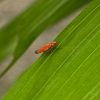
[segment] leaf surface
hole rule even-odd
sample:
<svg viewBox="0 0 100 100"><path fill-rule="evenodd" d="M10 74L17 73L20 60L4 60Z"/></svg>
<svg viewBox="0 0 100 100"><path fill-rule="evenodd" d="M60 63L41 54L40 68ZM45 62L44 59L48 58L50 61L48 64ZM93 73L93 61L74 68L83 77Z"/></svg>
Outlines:
<svg viewBox="0 0 100 100"><path fill-rule="evenodd" d="M99 100L100 94L100 0L94 0L78 17L67 26L55 40L55 42L59 40L58 47L60 47L63 49L55 49L50 55L49 53L45 55L43 54L29 69L20 79L15 85L3 99L4 100Z"/></svg>
<svg viewBox="0 0 100 100"><path fill-rule="evenodd" d="M4 27L4 28L0 30L0 62L4 59L10 54L13 53L14 57L14 58L10 65L4 71L0 76L1 77L5 74L8 69L9 71L9 69L26 50L35 39L50 25L57 21L66 15L67 15L74 11L91 0L82 0L84 1L76 0L71 0L73 1L67 0L42 0L40 1L34 5L34 4L28 9L20 15L8 25ZM79 3L76 3L77 2Z"/></svg>

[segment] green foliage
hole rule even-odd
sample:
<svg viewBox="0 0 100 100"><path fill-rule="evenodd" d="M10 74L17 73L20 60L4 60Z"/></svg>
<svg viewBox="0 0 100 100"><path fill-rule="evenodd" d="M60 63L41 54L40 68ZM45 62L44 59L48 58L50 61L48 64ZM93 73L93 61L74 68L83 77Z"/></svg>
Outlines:
<svg viewBox="0 0 100 100"><path fill-rule="evenodd" d="M26 50L35 39L50 25L60 19L66 15L67 15L76 9L80 7L86 3L90 1L91 0L83 0L85 1L75 0L71 1L65 0L41 0L41 1L34 5L34 4L26 11L21 15L18 17L7 26L0 30L0 47L3 49L0 49L0 62L10 54L13 53L14 57L13 61L11 63L0 76L1 78L9 69L19 58ZM75 6L75 2L79 2L76 4Z"/></svg>
<svg viewBox="0 0 100 100"><path fill-rule="evenodd" d="M3 99L4 100L98 100L100 96L100 0L94 0L80 15L65 28L55 40L56 41L60 41L57 47L61 47L63 49L55 49L50 55L48 54L45 55L43 54L29 69L19 80L15 85Z"/></svg>

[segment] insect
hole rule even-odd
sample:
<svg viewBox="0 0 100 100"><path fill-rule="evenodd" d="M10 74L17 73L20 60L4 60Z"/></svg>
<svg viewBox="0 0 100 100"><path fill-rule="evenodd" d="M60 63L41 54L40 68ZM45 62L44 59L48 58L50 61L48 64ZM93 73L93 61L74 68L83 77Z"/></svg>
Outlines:
<svg viewBox="0 0 100 100"><path fill-rule="evenodd" d="M56 40L55 42L52 42L46 45L38 50L35 51L36 54L48 51L49 50L53 50L51 49L56 48L57 44Z"/></svg>

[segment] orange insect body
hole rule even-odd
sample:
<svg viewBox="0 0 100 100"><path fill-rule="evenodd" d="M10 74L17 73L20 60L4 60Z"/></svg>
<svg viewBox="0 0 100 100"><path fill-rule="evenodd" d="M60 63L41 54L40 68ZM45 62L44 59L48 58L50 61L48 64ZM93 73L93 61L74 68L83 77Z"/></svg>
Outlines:
<svg viewBox="0 0 100 100"><path fill-rule="evenodd" d="M52 48L57 46L57 42L55 41L56 42L52 42L46 45L38 50L35 51L36 54L44 52L50 49L52 49Z"/></svg>

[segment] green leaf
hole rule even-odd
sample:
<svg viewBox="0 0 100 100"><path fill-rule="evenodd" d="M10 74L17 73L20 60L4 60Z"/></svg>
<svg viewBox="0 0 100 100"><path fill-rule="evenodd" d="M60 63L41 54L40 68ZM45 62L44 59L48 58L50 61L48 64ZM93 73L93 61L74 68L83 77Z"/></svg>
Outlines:
<svg viewBox="0 0 100 100"><path fill-rule="evenodd" d="M56 41L60 41L57 46L63 48L61 49L56 49L50 54L42 55L29 69L19 80L15 85L3 99L4 100L98 100L100 96L100 0L94 0L77 18L68 25L55 40Z"/></svg>
<svg viewBox="0 0 100 100"><path fill-rule="evenodd" d="M10 65L5 70L1 75L0 77L6 73L6 72L17 60L26 50L35 39L50 25L52 24L66 15L67 15L74 11L78 8L90 1L92 0L82 0L84 1L76 0L53 0L42 0L35 5L35 6L33 5L25 12L21 15L18 17L7 26L0 30L0 48L3 48L0 51L0 61L1 61L5 58L10 54L13 53L14 57L14 58ZM16 36L16 40L15 38ZM79 3L76 3L77 2Z"/></svg>

